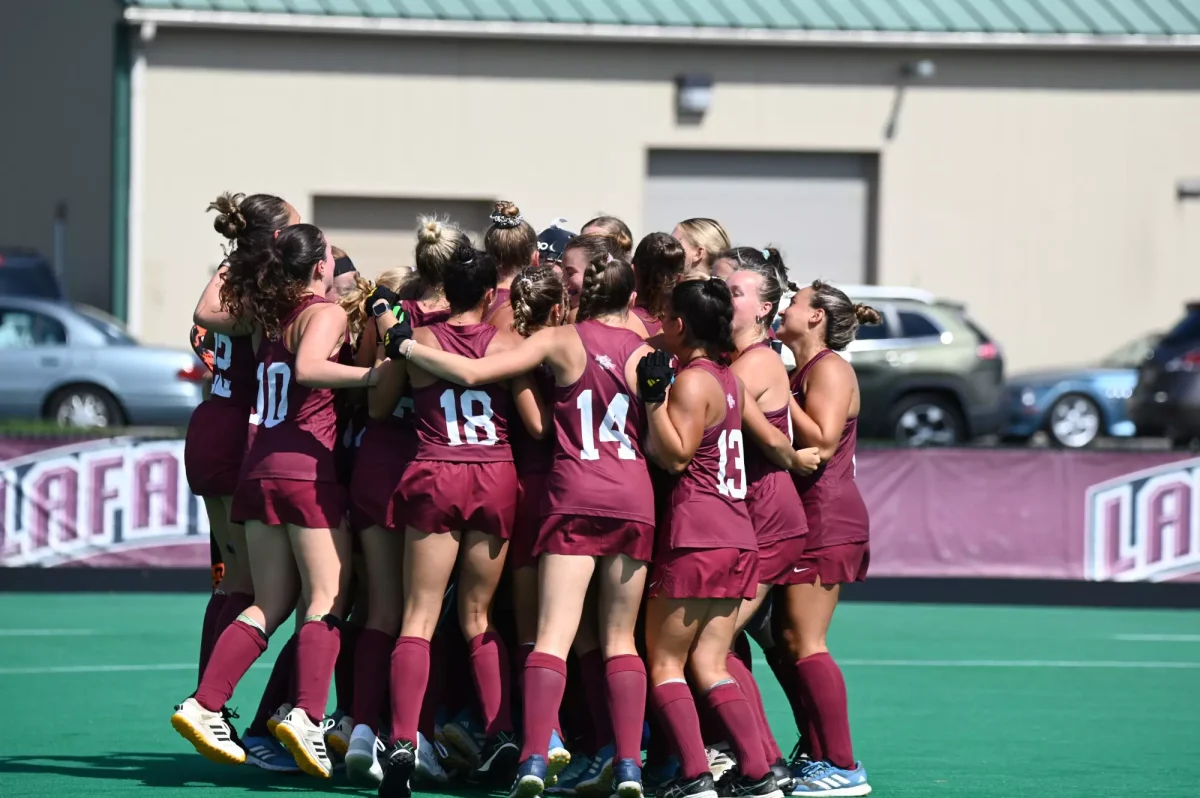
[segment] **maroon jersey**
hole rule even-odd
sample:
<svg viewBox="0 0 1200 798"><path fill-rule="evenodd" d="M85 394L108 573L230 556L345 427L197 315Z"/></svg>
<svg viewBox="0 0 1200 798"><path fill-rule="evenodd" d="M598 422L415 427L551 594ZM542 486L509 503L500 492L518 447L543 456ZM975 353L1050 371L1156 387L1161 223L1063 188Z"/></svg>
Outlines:
<svg viewBox="0 0 1200 798"><path fill-rule="evenodd" d="M438 310L424 310L417 300L406 299L401 301L401 307L408 315L411 326L415 328L445 322L450 316L449 308Z"/></svg>
<svg viewBox="0 0 1200 798"><path fill-rule="evenodd" d="M807 546L808 550L848 543L861 543L869 540L869 516L860 492L855 481L856 469L857 417L847 419L833 456L810 475L795 475L794 480L804 506L809 528ZM793 394L802 408L806 407L803 387L805 378L815 364L824 357L834 354L832 350L824 349L796 372L791 384Z"/></svg>
<svg viewBox="0 0 1200 798"><path fill-rule="evenodd" d="M508 431L514 458L519 475L549 473L554 458L555 444L555 434L550 430L542 440L533 439L523 424L515 420ZM543 401L552 401L555 395L555 384L553 374L548 366L541 365L530 374Z"/></svg>
<svg viewBox="0 0 1200 798"><path fill-rule="evenodd" d="M507 288L497 288L493 301L485 314L485 318L492 316L498 310L510 302L511 289Z"/></svg>
<svg viewBox="0 0 1200 798"><path fill-rule="evenodd" d="M508 419L513 411L509 386L497 383L467 388L439 379L426 388L413 388L414 421L419 442L415 460L431 460L455 462L511 462L513 458L508 439ZM487 324L456 325L438 322L427 327L445 351L471 358L482 358L498 330Z"/></svg>
<svg viewBox="0 0 1200 798"><path fill-rule="evenodd" d="M556 427L554 462L548 481L547 514L596 516L654 524L654 499L646 461L639 444L645 429L644 407L626 381L624 369L630 357L645 342L632 331L586 320L573 326L588 356L582 376L569 387L555 386L553 415Z"/></svg>
<svg viewBox="0 0 1200 798"><path fill-rule="evenodd" d="M258 351L257 429L243 465L242 479L285 479L315 482L336 482L338 478L337 448L339 443L339 428L333 390L310 388L300 385L295 378L296 355L288 350L282 337L274 340L264 337ZM284 320L283 327L285 331L305 308L328 301L323 297L309 294ZM331 362L339 359L339 353L330 357Z"/></svg>
<svg viewBox="0 0 1200 798"><path fill-rule="evenodd" d="M653 316L646 308L636 306L632 308L633 312L647 329L648 334L652 337L660 333L662 328L662 323L658 318Z"/></svg>
<svg viewBox="0 0 1200 798"><path fill-rule="evenodd" d="M696 359L682 369L700 369L712 375L720 385L726 403L726 414L720 422L705 429L700 443L689 465L675 479L660 528L660 543L666 543L671 549L684 548L757 550L757 542L745 503L748 485L737 378L728 368L706 359Z"/></svg>
<svg viewBox="0 0 1200 798"><path fill-rule="evenodd" d="M210 397L192 412L185 438L185 472L193 493L199 496L231 496L236 488L237 479L248 444L256 393L255 358L250 336L231 336L214 332L212 356L213 379Z"/></svg>
<svg viewBox="0 0 1200 798"><path fill-rule="evenodd" d="M226 403L249 409L255 405L256 393L256 362L251 336L232 336L213 333L213 377L210 401Z"/></svg>

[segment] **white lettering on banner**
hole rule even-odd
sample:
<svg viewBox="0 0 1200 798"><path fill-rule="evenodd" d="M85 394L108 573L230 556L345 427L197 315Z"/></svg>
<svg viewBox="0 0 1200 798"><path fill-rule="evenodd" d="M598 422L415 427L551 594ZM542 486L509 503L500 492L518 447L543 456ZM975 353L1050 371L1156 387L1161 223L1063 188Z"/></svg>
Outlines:
<svg viewBox="0 0 1200 798"><path fill-rule="evenodd" d="M1085 564L1086 579L1098 581L1167 581L1200 572L1200 458L1148 469L1092 486L1087 490Z"/></svg>
<svg viewBox="0 0 1200 798"><path fill-rule="evenodd" d="M70 445L44 450L0 464L0 566L49 566L80 561L101 555L190 543L207 546L208 520L201 501L190 493L183 470L183 442L121 438Z"/></svg>

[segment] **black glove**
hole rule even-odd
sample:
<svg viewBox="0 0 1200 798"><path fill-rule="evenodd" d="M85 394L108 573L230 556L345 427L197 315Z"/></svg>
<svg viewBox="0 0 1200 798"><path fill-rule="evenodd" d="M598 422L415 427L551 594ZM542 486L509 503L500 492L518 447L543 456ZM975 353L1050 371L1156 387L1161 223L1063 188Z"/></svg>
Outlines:
<svg viewBox="0 0 1200 798"><path fill-rule="evenodd" d="M660 403L665 400L668 387L673 383L675 376L671 363L671 355L663 350L656 350L642 358L637 367L638 389L641 399L646 403Z"/></svg>
<svg viewBox="0 0 1200 798"><path fill-rule="evenodd" d="M376 285L368 299L367 305L372 315L377 317L393 306L399 305L399 297L395 292L382 285Z"/></svg>
<svg viewBox="0 0 1200 798"><path fill-rule="evenodd" d="M403 341L413 338L413 328L409 320L407 313L402 310L398 313L398 322L385 332L383 343L387 356L392 359L398 359L402 357L400 347Z"/></svg>

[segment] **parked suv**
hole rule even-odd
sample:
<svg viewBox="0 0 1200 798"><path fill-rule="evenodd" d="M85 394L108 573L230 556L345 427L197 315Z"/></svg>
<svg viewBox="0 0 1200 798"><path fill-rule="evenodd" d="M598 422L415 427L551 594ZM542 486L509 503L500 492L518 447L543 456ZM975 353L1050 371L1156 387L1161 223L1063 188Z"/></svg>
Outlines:
<svg viewBox="0 0 1200 798"><path fill-rule="evenodd" d="M1003 359L999 347L966 313L963 305L934 300L931 295L909 289L890 290L875 286L859 292L855 286L844 287L851 299L869 302L884 318L880 325L860 325L856 338L842 354L855 368L861 393L860 436L887 439L911 446L960 444L975 437L997 433L1004 422L1003 393Z"/></svg>
<svg viewBox="0 0 1200 798"><path fill-rule="evenodd" d="M1139 370L1138 381L1127 407L1130 419L1136 424L1138 436L1166 436L1177 444L1185 444L1200 436L1200 303L1187 304L1184 316L1161 340Z"/></svg>
<svg viewBox="0 0 1200 798"><path fill-rule="evenodd" d="M62 301L65 296L53 269L47 261L34 250L19 248L0 248L0 296L16 296L53 301Z"/></svg>

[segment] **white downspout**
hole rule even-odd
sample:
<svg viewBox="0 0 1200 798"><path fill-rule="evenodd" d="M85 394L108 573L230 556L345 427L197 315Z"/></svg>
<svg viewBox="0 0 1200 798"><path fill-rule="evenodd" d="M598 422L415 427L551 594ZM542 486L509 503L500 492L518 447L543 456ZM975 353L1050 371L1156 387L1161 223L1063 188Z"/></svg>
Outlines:
<svg viewBox="0 0 1200 798"><path fill-rule="evenodd" d="M143 236L145 115L146 47L156 36L156 26L154 22L142 22L133 45L133 58L130 75L129 175L128 210L127 327L134 336L140 335L143 330L144 308L144 273Z"/></svg>

